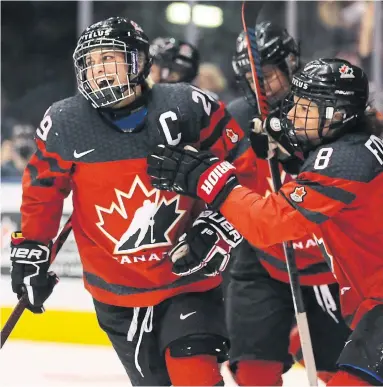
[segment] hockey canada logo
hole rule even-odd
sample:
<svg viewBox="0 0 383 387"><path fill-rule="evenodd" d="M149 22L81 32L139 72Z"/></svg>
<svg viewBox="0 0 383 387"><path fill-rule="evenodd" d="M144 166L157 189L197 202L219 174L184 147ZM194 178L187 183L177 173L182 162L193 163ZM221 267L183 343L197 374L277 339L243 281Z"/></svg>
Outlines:
<svg viewBox="0 0 383 387"><path fill-rule="evenodd" d="M226 129L226 134L227 136L233 144L238 142L239 136L233 129L227 128Z"/></svg>
<svg viewBox="0 0 383 387"><path fill-rule="evenodd" d="M184 215L185 211L179 209L180 196L162 192L156 189L148 190L137 175L128 193L115 189L116 198L116 202L112 202L109 208L105 208L95 205L99 220L96 224L103 234L115 244L113 254L131 254L146 248L163 247L172 245L172 241L169 234ZM170 199L166 199L165 195L170 196L174 196Z"/></svg>
<svg viewBox="0 0 383 387"><path fill-rule="evenodd" d="M299 203L303 202L303 197L308 193L304 190L306 189L302 186L298 187L297 186L291 194L290 193L290 198L295 202Z"/></svg>
<svg viewBox="0 0 383 387"><path fill-rule="evenodd" d="M354 74L353 73L353 69L345 64L343 64L339 69L340 75L341 73L340 78L355 78Z"/></svg>

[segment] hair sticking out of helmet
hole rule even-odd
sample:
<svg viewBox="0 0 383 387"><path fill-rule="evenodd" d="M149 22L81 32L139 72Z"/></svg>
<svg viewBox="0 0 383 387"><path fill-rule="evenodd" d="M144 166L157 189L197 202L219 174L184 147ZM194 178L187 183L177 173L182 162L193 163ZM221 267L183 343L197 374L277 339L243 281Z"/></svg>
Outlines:
<svg viewBox="0 0 383 387"><path fill-rule="evenodd" d="M190 84L197 75L200 61L200 56L198 50L192 45L184 41L181 41L171 37L163 38L159 37L153 41L150 47L150 53L153 58L154 65L152 69L151 76L156 83L164 82L167 83L186 82Z"/></svg>
<svg viewBox="0 0 383 387"><path fill-rule="evenodd" d="M333 59L321 59L310 62L298 73L294 75L291 84L291 92L284 102L282 109L282 127L287 133L292 143L298 150L307 151L320 145L332 141L347 132L358 130L360 122L365 116L369 93L369 86L367 77L363 70L342 59L335 58Z"/></svg>
<svg viewBox="0 0 383 387"><path fill-rule="evenodd" d="M80 37L73 55L75 72L79 91L91 102L93 107L98 108L119 106L120 102L134 95L136 91L136 87L143 84L149 73L151 64L148 39L141 28L133 21L119 17L114 17L95 23L87 28Z"/></svg>
<svg viewBox="0 0 383 387"><path fill-rule="evenodd" d="M273 110L277 107L289 91L289 81L300 66L300 56L299 47L292 37L286 30L268 21L256 24L255 35L259 53L261 57L262 70L266 95L270 108ZM254 86L251 75L251 69L247 49L247 42L245 38L245 33L241 32L237 39L236 46L236 52L232 60L232 65L238 82L249 102L254 105Z"/></svg>

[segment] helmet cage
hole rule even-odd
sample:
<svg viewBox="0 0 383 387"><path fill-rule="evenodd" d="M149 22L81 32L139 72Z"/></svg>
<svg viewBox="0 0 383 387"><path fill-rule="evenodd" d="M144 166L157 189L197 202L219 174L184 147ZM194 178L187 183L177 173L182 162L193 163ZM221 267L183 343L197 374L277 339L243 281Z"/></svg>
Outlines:
<svg viewBox="0 0 383 387"><path fill-rule="evenodd" d="M265 91L269 90L267 98L271 113L279 108L281 102L289 92L290 88L289 83L293 75L300 68L299 47L291 36L286 33L281 37L276 37L265 46L260 48L261 63L264 81ZM246 73L251 72L251 68L247 51L247 44L242 32L237 41L237 52L232 59L232 66L235 73L237 83L242 90L246 98L251 105L255 106L255 95L248 80L246 78ZM278 72L278 68L282 73Z"/></svg>
<svg viewBox="0 0 383 387"><path fill-rule="evenodd" d="M306 152L320 145L328 143L339 137L349 129L361 115L362 111L356 112L355 107L347 101L335 98L317 98L301 93L296 93L292 92L283 100L281 111L281 126L290 140L292 146L298 151ZM302 104L301 99L309 100L309 104L303 103L307 107L304 115L297 116L297 107ZM314 118L309 118L309 111L313 103L318 109L318 116ZM302 123L302 117L304 121L303 125L296 126L296 120L299 119ZM294 96L299 97L295 103ZM316 124L313 126L314 120Z"/></svg>
<svg viewBox="0 0 383 387"><path fill-rule="evenodd" d="M139 68L140 62L139 53L137 49L132 49L124 42L120 40L111 38L100 38L91 40L78 44L73 55L76 77L79 90L85 98L89 100L95 108L110 107L123 100L135 94L135 86L143 82L146 77L145 74L149 70L145 68L150 66L147 59L143 70ZM98 49L101 53L105 52L124 53L124 62L115 62L115 72L110 72L111 62L97 64L87 63L87 58L90 52ZM126 65L126 76L121 79L118 69L122 65ZM98 75L96 74L102 65L103 71ZM88 78L90 72L92 77Z"/></svg>

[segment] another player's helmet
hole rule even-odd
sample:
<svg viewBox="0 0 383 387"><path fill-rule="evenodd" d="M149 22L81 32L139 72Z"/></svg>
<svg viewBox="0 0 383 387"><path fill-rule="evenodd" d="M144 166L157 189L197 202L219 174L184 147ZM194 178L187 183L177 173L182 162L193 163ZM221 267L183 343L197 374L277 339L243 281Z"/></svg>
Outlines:
<svg viewBox="0 0 383 387"><path fill-rule="evenodd" d="M332 141L348 131L358 130L358 123L364 116L368 101L369 93L369 86L368 79L363 70L342 59L335 58L331 59L320 59L309 62L302 71L294 75L291 86L291 93L284 101L282 109L282 127L288 135L293 145L300 150L307 151L319 145Z"/></svg>
<svg viewBox="0 0 383 387"><path fill-rule="evenodd" d="M299 47L291 35L288 34L287 30L267 21L256 24L255 31L257 45L261 58L261 64L263 68L266 89L272 89L271 85L268 84L268 80L278 76L275 67L279 68L286 77L286 80L280 80L280 89L283 91L294 73L298 70L300 63L300 54ZM250 103L255 104L254 93L253 93L245 74L251 71L248 53L246 36L243 30L237 38L236 47L236 52L232 60L232 65L238 82ZM288 90L283 93L268 93L268 102L272 108L284 98Z"/></svg>
<svg viewBox="0 0 383 387"><path fill-rule="evenodd" d="M110 107L134 94L136 86L144 83L150 71L151 61L149 53L149 40L139 25L128 19L120 17L112 17L103 21L98 22L90 26L81 34L73 55L74 64L78 87L79 91L89 100L95 108ZM121 62L114 60L115 68L113 75L105 72L105 64L103 55L101 63L95 65L89 58L89 54L96 51L102 53L111 52L118 56L124 55ZM123 80L117 69L122 65L126 65L126 73Z"/></svg>
<svg viewBox="0 0 383 387"><path fill-rule="evenodd" d="M176 81L169 80L169 75L174 72L180 74L180 79L175 82L185 82L190 83L197 76L200 60L198 49L189 43L169 37L164 38L160 37L154 40L150 46L150 53L153 58L153 63L159 66L161 70L160 76L161 76L160 82L172 83Z"/></svg>

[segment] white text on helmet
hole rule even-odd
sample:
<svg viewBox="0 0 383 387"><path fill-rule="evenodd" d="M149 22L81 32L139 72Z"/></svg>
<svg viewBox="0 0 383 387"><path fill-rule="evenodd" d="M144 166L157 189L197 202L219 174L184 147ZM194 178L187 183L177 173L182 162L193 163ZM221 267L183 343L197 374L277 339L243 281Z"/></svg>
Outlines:
<svg viewBox="0 0 383 387"><path fill-rule="evenodd" d="M335 90L335 94L346 95L353 95L356 93L353 91L349 91L339 90Z"/></svg>
<svg viewBox="0 0 383 387"><path fill-rule="evenodd" d="M295 78L292 79L292 84L300 88L304 88L302 89L306 90L308 89L308 84Z"/></svg>
<svg viewBox="0 0 383 387"><path fill-rule="evenodd" d="M111 32L112 31L108 29L106 30L99 30L90 32L82 36L81 40L87 40L96 38L109 36Z"/></svg>

